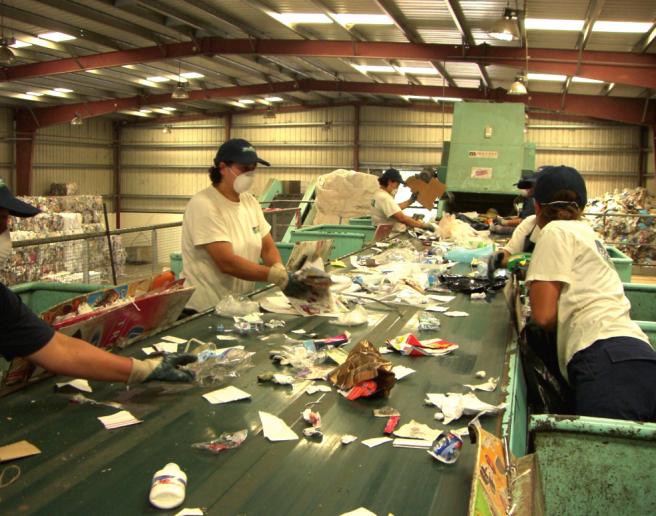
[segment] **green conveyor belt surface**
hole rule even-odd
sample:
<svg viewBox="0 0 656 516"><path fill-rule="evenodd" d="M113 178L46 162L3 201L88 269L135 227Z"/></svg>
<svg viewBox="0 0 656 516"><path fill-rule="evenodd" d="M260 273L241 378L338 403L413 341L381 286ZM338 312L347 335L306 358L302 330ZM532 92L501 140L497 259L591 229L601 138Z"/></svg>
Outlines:
<svg viewBox="0 0 656 516"><path fill-rule="evenodd" d="M306 404L319 398L321 393L310 396L303 392L309 381L289 387L257 383L257 373L274 369L267 352L280 346L280 340L239 339L248 349L257 351L253 368L227 382L249 392L253 399L221 405L210 405L201 395L218 387L164 384L143 385L126 391L123 385L91 382L94 392L86 396L101 401L118 401L144 422L138 425L106 431L96 417L115 413L111 407L69 404L70 395L54 392L55 377L0 399L0 445L26 439L42 449L42 454L12 462L22 468L19 480L0 490L0 514L92 514L96 515L173 514L179 510L161 511L149 506L148 495L153 473L169 462L177 462L189 477L184 507L204 507L209 515L337 515L363 506L380 515L466 514L476 450L467 440L457 465L445 465L434 461L424 450L393 448L390 442L370 450L359 441L382 435L386 419L373 417L372 410L388 405L401 410L401 425L413 419L439 429L444 426L432 419L436 408L423 405L426 392L465 392L463 383L480 383L473 374L482 368L491 376L503 376L505 353L511 334L508 312L501 292L489 301L471 301L461 293L449 305L452 309L469 311L471 317L451 318L440 315L441 331L422 333L422 337L442 337L460 344L460 349L445 357L409 357L386 355L394 365L402 364L418 371L396 383L389 399L375 398L348 401L333 390L312 406L322 414L323 441L306 440L301 431L307 426L300 415ZM365 336L382 346L385 338L397 335L416 309L406 307L399 312L387 311L378 326L354 328L348 349ZM258 410L268 411L282 418L301 436L298 441L271 443L262 436ZM226 320L214 315L203 315L163 334L214 341L215 325ZM190 447L192 443L211 440L220 434L247 428L250 434L241 447L215 455ZM285 333L301 327L325 337L344 331L321 317L303 318L268 314L265 318L287 319ZM500 386L494 393L476 392L480 399L497 404L503 401L504 393ZM499 435L500 417L483 417L483 427ZM159 341L155 336L125 351L141 358L140 348ZM360 440L345 446L340 443L341 435L354 433ZM448 426L455 429L466 425L469 418L464 417Z"/></svg>

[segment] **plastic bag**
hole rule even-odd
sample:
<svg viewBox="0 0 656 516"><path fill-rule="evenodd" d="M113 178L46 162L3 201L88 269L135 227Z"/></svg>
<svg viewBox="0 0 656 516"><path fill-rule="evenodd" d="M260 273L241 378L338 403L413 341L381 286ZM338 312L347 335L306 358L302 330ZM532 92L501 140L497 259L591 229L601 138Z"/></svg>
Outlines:
<svg viewBox="0 0 656 516"><path fill-rule="evenodd" d="M239 447L247 437L248 433L249 432L245 429L232 433L223 433L216 439L206 442L191 444L192 448L203 449L215 454L217 454L224 450Z"/></svg>
<svg viewBox="0 0 656 516"><path fill-rule="evenodd" d="M197 354L198 361L187 366L187 368L195 373L196 382L202 385L219 385L225 382L226 378L239 376L241 372L253 366L251 358L256 353L247 351L234 347L216 350L212 344L209 348L204 350Z"/></svg>
<svg viewBox="0 0 656 516"><path fill-rule="evenodd" d="M232 317L237 316L246 316L255 312L259 312L259 306L257 302L249 300L245 298L235 299L231 294L226 297L221 299L215 307L215 313L220 316Z"/></svg>
<svg viewBox="0 0 656 516"><path fill-rule="evenodd" d="M355 326L365 324L368 322L368 315L366 310L360 305L356 305L355 308L348 312L342 314L331 324L342 326Z"/></svg>

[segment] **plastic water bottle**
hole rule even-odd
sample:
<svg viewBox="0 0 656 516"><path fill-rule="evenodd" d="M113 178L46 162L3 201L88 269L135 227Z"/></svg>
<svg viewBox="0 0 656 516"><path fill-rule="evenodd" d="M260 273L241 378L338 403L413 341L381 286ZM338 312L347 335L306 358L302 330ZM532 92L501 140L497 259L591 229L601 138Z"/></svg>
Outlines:
<svg viewBox="0 0 656 516"><path fill-rule="evenodd" d="M168 463L154 474L149 499L152 505L160 509L171 509L181 505L185 498L185 494L187 479L186 475L176 463Z"/></svg>
<svg viewBox="0 0 656 516"><path fill-rule="evenodd" d="M435 269L431 269L428 274L428 286L429 288L433 288L437 286L438 284L438 273Z"/></svg>

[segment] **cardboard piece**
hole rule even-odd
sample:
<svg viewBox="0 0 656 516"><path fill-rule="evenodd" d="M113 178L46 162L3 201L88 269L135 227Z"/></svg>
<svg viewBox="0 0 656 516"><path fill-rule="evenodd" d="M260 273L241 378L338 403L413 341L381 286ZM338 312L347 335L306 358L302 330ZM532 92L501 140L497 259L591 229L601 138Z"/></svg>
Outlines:
<svg viewBox="0 0 656 516"><path fill-rule="evenodd" d="M446 191L447 186L434 177L433 177L427 182L418 175L415 175L404 182L410 188L412 192L418 194L417 201L426 209L431 211L434 207L435 201L443 196Z"/></svg>
<svg viewBox="0 0 656 516"><path fill-rule="evenodd" d="M42 451L32 444L25 440L24 440L0 447L0 462L3 462L40 454Z"/></svg>

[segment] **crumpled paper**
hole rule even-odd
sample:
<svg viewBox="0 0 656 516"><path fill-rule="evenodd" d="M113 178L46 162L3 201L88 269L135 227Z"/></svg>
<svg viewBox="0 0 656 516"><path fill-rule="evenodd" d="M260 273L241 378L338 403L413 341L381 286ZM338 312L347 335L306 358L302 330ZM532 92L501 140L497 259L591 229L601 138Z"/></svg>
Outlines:
<svg viewBox="0 0 656 516"><path fill-rule="evenodd" d="M394 385L396 380L392 371L392 363L381 356L376 347L365 339L354 346L349 353L345 362L332 371L329 375L329 380L340 389L345 390L349 390L361 383L370 380L375 380L377 385L377 393L387 396Z"/></svg>
<svg viewBox="0 0 656 516"><path fill-rule="evenodd" d="M498 405L492 405L484 402L477 398L475 394L471 393L464 394L458 393L449 393L445 394L437 393L427 393L425 403L436 406L444 415L444 424L447 424L454 420L459 419L463 414L467 415L478 414L484 412L490 414L498 413L506 407L505 402Z"/></svg>

